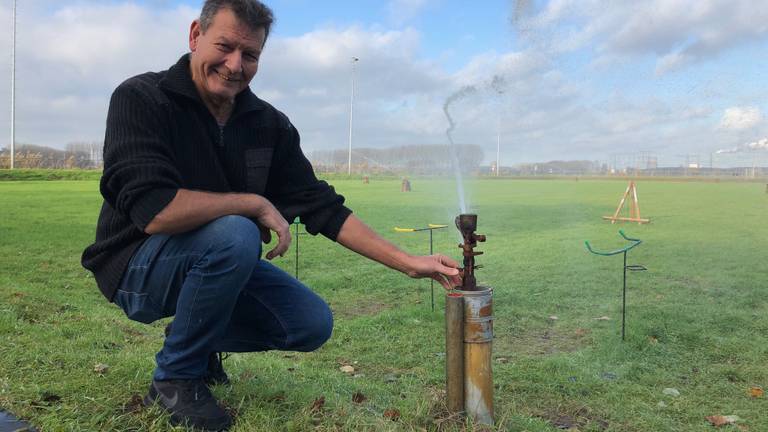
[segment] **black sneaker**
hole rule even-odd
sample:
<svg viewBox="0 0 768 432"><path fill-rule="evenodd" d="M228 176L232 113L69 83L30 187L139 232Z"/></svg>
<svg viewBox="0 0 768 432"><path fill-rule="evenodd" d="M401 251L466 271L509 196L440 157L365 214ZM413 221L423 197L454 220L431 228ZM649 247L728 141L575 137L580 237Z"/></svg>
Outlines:
<svg viewBox="0 0 768 432"><path fill-rule="evenodd" d="M216 384L226 385L230 384L228 376L223 368L223 360L227 355L220 352L213 352L209 355L208 364L205 377L204 378L205 383L209 385L218 385Z"/></svg>
<svg viewBox="0 0 768 432"><path fill-rule="evenodd" d="M223 360L227 356L220 352L213 352L209 355L206 373L203 379L207 385L229 385L230 381L226 373L223 368ZM170 322L165 328L164 333L166 337L170 334L171 324Z"/></svg>
<svg viewBox="0 0 768 432"><path fill-rule="evenodd" d="M144 398L144 405L149 406L156 403L170 414L170 422L174 425L181 425L204 431L218 431L225 430L232 425L232 418L225 410L220 407L205 383L201 379L195 380L179 380L157 381L153 380L148 393Z"/></svg>

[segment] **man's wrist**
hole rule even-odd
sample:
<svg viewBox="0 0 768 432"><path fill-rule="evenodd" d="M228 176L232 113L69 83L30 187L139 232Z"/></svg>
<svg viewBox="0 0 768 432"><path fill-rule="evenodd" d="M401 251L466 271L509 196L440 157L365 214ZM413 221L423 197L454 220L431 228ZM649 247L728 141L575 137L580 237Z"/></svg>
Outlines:
<svg viewBox="0 0 768 432"><path fill-rule="evenodd" d="M397 250L395 254L394 261L395 263L394 268L409 276L413 276L415 273L415 268L413 264L415 257L401 250Z"/></svg>
<svg viewBox="0 0 768 432"><path fill-rule="evenodd" d="M243 204L244 208L244 213L252 217L258 218L263 215L265 207L264 204L265 198L259 195L255 194L240 194L239 198Z"/></svg>

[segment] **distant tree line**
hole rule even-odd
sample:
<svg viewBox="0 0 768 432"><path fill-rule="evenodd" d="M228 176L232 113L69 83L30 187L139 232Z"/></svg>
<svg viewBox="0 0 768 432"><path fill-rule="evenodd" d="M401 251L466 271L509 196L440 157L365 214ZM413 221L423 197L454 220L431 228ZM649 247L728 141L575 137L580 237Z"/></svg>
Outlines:
<svg viewBox="0 0 768 432"><path fill-rule="evenodd" d="M452 147L445 145L413 145L383 148L356 148L352 150L352 171L361 174L393 174L436 175L448 174L453 173L456 159L461 171L465 173L478 173L484 157L483 149L479 145L459 144ZM347 148L333 150L313 150L307 155L316 171L321 172L347 172L349 153Z"/></svg>
<svg viewBox="0 0 768 432"><path fill-rule="evenodd" d="M15 148L14 167L19 168L52 168L75 169L99 169L103 167L102 153L104 144L97 142L76 142L67 144L64 150L29 144L18 144ZM10 148L2 148L0 152L0 168L9 168L11 160Z"/></svg>

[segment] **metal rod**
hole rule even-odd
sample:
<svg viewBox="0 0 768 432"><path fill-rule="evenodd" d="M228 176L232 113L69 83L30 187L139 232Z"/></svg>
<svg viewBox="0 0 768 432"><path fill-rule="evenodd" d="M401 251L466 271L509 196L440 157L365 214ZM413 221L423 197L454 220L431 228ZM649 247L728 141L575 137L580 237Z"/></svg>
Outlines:
<svg viewBox="0 0 768 432"><path fill-rule="evenodd" d="M11 141L10 144L10 169L13 170L15 166L15 89L16 53L16 15L17 9L16 4L16 0L13 1L12 36L12 49L11 72L11 113L10 136Z"/></svg>
<svg viewBox="0 0 768 432"><path fill-rule="evenodd" d="M446 387L447 407L450 413L458 413L464 411L464 333L463 327L464 317L464 302L461 293L451 292L446 295L445 312L446 338Z"/></svg>
<svg viewBox="0 0 768 432"><path fill-rule="evenodd" d="M296 279L299 280L299 224L295 222L295 240L296 244L295 251L295 271Z"/></svg>
<svg viewBox="0 0 768 432"><path fill-rule="evenodd" d="M626 306L626 286L627 264L627 250L625 250L623 256L624 261L623 272L623 281L622 304L622 329L621 333L623 342L625 339L625 328Z"/></svg>
<svg viewBox="0 0 768 432"><path fill-rule="evenodd" d="M495 175L498 177L499 176L500 168L500 144L501 122L501 110L499 113L497 129L497 138L496 161L496 171Z"/></svg>
<svg viewBox="0 0 768 432"><path fill-rule="evenodd" d="M433 313L435 309L434 296L434 280L430 278L431 298L431 310ZM429 228L430 247L429 254L433 256L433 230Z"/></svg>
<svg viewBox="0 0 768 432"><path fill-rule="evenodd" d="M351 60L352 64L351 85L350 107L349 126L349 140L348 163L348 175L351 175L352 149L353 125L353 108L354 104L355 84L355 65L359 58L353 56Z"/></svg>

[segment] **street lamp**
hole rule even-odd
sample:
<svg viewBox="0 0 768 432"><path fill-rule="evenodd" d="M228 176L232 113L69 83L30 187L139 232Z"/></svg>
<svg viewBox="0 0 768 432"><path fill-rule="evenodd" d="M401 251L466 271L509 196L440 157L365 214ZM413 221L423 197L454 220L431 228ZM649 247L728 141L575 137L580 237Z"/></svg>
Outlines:
<svg viewBox="0 0 768 432"><path fill-rule="evenodd" d="M16 67L15 63L16 45L16 0L13 1L12 24L12 49L11 72L11 113L10 136L11 140L10 145L10 169L13 170L15 163L15 71Z"/></svg>
<svg viewBox="0 0 768 432"><path fill-rule="evenodd" d="M356 63L360 59L356 57L352 57L351 60L352 67L351 70L351 89L350 104L349 127L349 137L348 160L348 175L351 175L352 149L353 123L353 110L355 87L355 77Z"/></svg>
<svg viewBox="0 0 768 432"><path fill-rule="evenodd" d="M500 147L501 127L503 102L503 98L505 82L504 78L495 75L491 83L492 88L496 91L497 95L498 110L497 125L497 137L496 160L496 170L495 174L498 178L500 174Z"/></svg>

